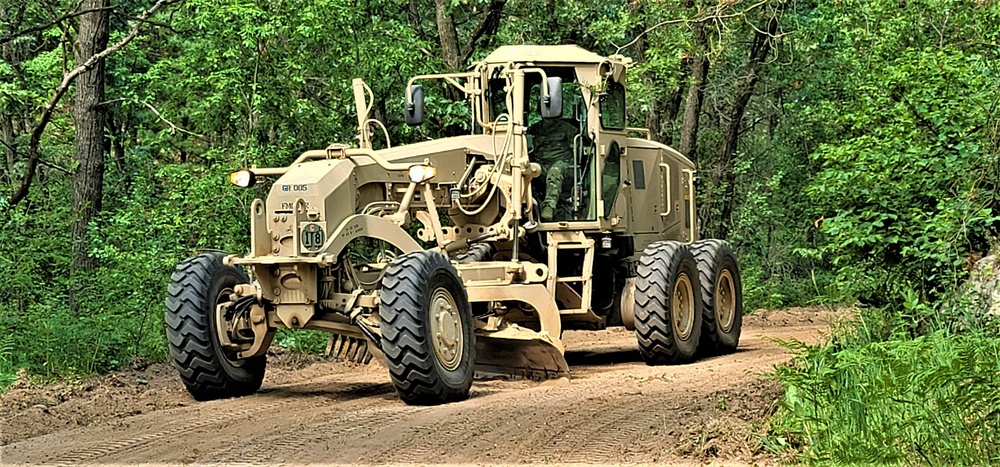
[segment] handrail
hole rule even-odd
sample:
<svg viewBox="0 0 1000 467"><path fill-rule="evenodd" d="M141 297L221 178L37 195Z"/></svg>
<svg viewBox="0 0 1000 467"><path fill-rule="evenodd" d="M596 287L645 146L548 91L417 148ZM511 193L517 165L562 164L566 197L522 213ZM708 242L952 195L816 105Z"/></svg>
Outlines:
<svg viewBox="0 0 1000 467"><path fill-rule="evenodd" d="M666 207L666 211L660 213L660 217L666 217L670 215L672 211L671 194L671 169L669 164L665 163L660 163L659 166L661 170L661 176L663 176L665 181L664 198L664 203Z"/></svg>
<svg viewBox="0 0 1000 467"><path fill-rule="evenodd" d="M688 213L691 235L691 242L696 241L697 237L696 211L695 196L695 170L689 169L682 169L682 172L687 173L689 177L688 180L688 196L690 208Z"/></svg>
<svg viewBox="0 0 1000 467"><path fill-rule="evenodd" d="M411 78L407 83L405 91L406 102L412 102L412 86L417 80L434 79L443 79L458 89L468 94L474 94L479 90L473 89L469 89L455 81L455 78L473 79L477 76L477 72L465 72L461 73L454 73L432 74L418 75Z"/></svg>
<svg viewBox="0 0 1000 467"><path fill-rule="evenodd" d="M314 150L306 151L290 164L286 167L274 168L251 168L252 172L256 175L265 176L279 176L283 175L293 166L312 160L327 159L331 158L329 151L330 149L341 151L344 157L347 158L354 156L366 156L370 158L374 161L381 167L389 171L407 171L415 163L394 163L387 160L372 149L359 148L334 147L321 150Z"/></svg>
<svg viewBox="0 0 1000 467"><path fill-rule="evenodd" d="M652 140L651 134L651 130L647 128L635 127L627 127L624 129L628 132L644 133L647 140Z"/></svg>

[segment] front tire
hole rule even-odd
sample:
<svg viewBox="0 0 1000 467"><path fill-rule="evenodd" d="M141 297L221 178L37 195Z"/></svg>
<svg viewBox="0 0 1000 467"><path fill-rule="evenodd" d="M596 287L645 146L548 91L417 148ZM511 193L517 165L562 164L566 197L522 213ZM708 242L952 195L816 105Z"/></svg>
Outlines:
<svg viewBox="0 0 1000 467"><path fill-rule="evenodd" d="M216 331L216 305L227 301L235 285L249 283L247 275L240 269L222 264L223 255L218 253L206 253L187 259L179 264L172 275L166 300L166 330L170 357L188 391L195 399L200 401L243 396L255 393L261 386L265 371L266 359L263 355L242 360L231 359L219 343Z"/></svg>
<svg viewBox="0 0 1000 467"><path fill-rule="evenodd" d="M692 248L698 266L703 306L702 351L707 354L722 354L734 352L737 348L741 332L743 305L741 274L735 253L727 242L713 239L696 242Z"/></svg>
<svg viewBox="0 0 1000 467"><path fill-rule="evenodd" d="M395 389L403 401L411 405L434 405L468 399L473 378L475 358L474 325L466 291L453 265L440 253L429 251L415 251L398 257L387 267L381 285L379 312L381 320L381 344Z"/></svg>
<svg viewBox="0 0 1000 467"><path fill-rule="evenodd" d="M670 241L655 243L646 248L639 262L635 287L634 318L635 330L641 356L648 365L655 365L687 362L695 358L702 330L702 302L695 259L687 245Z"/></svg>

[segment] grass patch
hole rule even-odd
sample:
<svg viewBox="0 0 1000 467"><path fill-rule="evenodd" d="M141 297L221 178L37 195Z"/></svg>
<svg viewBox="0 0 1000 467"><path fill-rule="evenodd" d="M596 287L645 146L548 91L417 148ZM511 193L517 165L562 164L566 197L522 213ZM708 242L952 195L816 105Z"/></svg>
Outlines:
<svg viewBox="0 0 1000 467"><path fill-rule="evenodd" d="M784 385L786 393L772 422L773 433L772 448L792 449L805 460L822 463L885 463L972 464L985 465L1000 462L1000 444L995 443L1000 435L1000 337L984 330L962 333L941 329L915 338L900 337L851 345L842 341L823 347L794 346L801 352L792 365L778 368L776 376Z"/></svg>
<svg viewBox="0 0 1000 467"><path fill-rule="evenodd" d="M322 355L330 338L331 334L325 332L313 330L295 330L283 328L279 328L276 332L274 344L293 351L307 353L317 355Z"/></svg>

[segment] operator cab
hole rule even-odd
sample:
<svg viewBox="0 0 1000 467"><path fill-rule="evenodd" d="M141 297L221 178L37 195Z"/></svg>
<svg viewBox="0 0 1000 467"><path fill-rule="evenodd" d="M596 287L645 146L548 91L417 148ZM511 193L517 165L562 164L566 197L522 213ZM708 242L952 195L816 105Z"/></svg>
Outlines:
<svg viewBox="0 0 1000 467"><path fill-rule="evenodd" d="M559 77L562 82L562 113L559 117L542 118L542 75L538 73L525 74L524 101L520 107L524 110L521 121L525 122L530 161L540 164L543 173L532 181L532 191L538 216L543 222L595 220L596 215L591 194L592 163L594 158L594 140L588 129L587 105L584 100L584 94L574 66L549 66L541 68L548 78ZM494 121L505 122L509 117L509 106L505 80L501 78L489 79L487 96Z"/></svg>

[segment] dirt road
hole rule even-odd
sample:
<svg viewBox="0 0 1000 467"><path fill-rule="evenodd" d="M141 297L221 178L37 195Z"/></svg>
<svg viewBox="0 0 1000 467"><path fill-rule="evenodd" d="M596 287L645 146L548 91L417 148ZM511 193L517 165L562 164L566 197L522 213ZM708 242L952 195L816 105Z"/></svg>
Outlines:
<svg viewBox="0 0 1000 467"><path fill-rule="evenodd" d="M641 362L632 333L619 329L596 332L567 332L565 338L573 379L538 383L526 381L476 381L469 401L435 407L410 407L397 400L383 368L375 364L359 368L325 361L301 366L279 359L259 394L241 399L196 403L188 398L170 369L159 366L74 385L41 388L23 385L0 397L3 435L0 460L3 464L158 463L561 463L758 462L767 460L755 435L762 432L781 388L758 375L789 357L771 338L816 341L833 314L809 309L758 314L747 318L739 352L679 366L649 367Z"/></svg>

